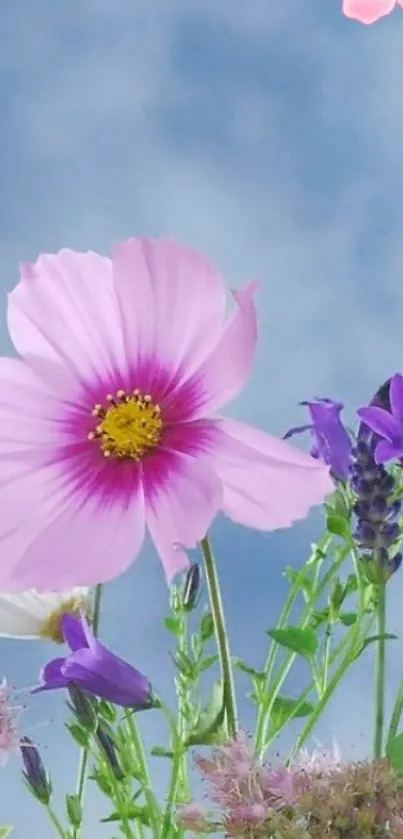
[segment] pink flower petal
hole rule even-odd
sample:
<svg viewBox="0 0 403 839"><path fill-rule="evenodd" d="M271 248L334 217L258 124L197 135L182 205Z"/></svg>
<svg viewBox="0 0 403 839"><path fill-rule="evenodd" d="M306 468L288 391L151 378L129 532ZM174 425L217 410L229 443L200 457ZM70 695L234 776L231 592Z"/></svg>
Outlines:
<svg viewBox="0 0 403 839"><path fill-rule="evenodd" d="M75 395L78 400L77 386L75 386L76 395L71 389L71 381L63 368L57 365L57 375L53 376L55 365L46 361L44 365L52 381L47 383L22 360L0 357L0 464L2 455L9 458L11 454L17 455L27 451L37 451L38 461L42 458L49 459L49 448L55 445L61 445L71 439L66 418L67 407L75 406ZM69 389L73 394L69 400Z"/></svg>
<svg viewBox="0 0 403 839"><path fill-rule="evenodd" d="M223 321L225 306L225 287L223 281L204 256L169 239L157 241L146 239L131 239L116 246L113 253L113 269L115 286L124 323L126 354L133 359L144 359L154 355L158 359L162 359L175 370L184 364L188 375L201 363L217 340Z"/></svg>
<svg viewBox="0 0 403 839"><path fill-rule="evenodd" d="M268 531L288 526L307 515L312 506L321 504L334 489L327 466L282 441L234 420L224 419L219 422L221 432L215 456L217 473L223 483L223 510L233 520L251 527Z"/></svg>
<svg viewBox="0 0 403 839"><path fill-rule="evenodd" d="M144 485L146 501L146 523L163 565L168 583L172 581L173 577L188 566L189 562L183 547L192 548L205 536L210 525L221 504L222 493L220 484L214 472L203 460L202 454L196 459L185 455L166 451L161 451L144 463Z"/></svg>
<svg viewBox="0 0 403 839"><path fill-rule="evenodd" d="M43 471L47 478L48 497L36 498L37 508L43 514L47 513L47 521L31 540L23 553L17 539L11 540L7 554L3 556L0 565L0 588L12 592L34 587L40 590L57 590L76 585L92 585L106 581L122 573L137 556L144 538L144 499L140 486L136 497L130 500L130 505L122 498L110 499L109 505L98 493L84 497L70 492L55 479L55 467ZM2 516L1 525L7 526Z"/></svg>
<svg viewBox="0 0 403 839"><path fill-rule="evenodd" d="M204 383L205 401L193 412L192 419L214 411L220 408L236 396L244 386L250 374L255 355L257 336L257 325L254 295L258 287L258 283L250 283L243 291L232 291L238 307L230 319L217 344L196 375Z"/></svg>
<svg viewBox="0 0 403 839"><path fill-rule="evenodd" d="M120 314L113 285L111 261L93 252L79 253L64 248L57 255L41 255L36 263L21 265L21 281L8 297L8 326L13 343L20 355L35 364L35 359L43 359L64 364L81 379L95 376L100 372L113 372L117 367L125 364L124 350Z"/></svg>
<svg viewBox="0 0 403 839"><path fill-rule="evenodd" d="M371 24L392 12L396 4L396 0L343 0L343 12L347 17L355 19L365 24ZM403 5L403 0L399 0L400 4Z"/></svg>

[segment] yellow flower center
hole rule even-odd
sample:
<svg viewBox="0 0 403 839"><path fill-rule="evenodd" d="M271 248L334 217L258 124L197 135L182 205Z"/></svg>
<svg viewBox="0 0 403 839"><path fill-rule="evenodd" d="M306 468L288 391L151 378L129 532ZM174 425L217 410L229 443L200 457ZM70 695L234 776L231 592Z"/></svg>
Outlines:
<svg viewBox="0 0 403 839"><path fill-rule="evenodd" d="M59 608L52 612L46 619L39 633L40 637L45 640L49 640L59 644L64 643L64 639L61 626L62 617L66 614L71 614L79 618L80 612L83 612L91 623L91 612L89 599L83 596L72 596L64 601Z"/></svg>
<svg viewBox="0 0 403 839"><path fill-rule="evenodd" d="M95 405L92 414L101 420L94 430L89 433L88 440L98 440L104 457L126 458L138 461L150 450L154 449L160 441L163 425L160 406L153 403L152 398L149 394L144 395L137 389L130 394L120 388L115 395L107 394L106 401L110 404L106 409L100 404Z"/></svg>

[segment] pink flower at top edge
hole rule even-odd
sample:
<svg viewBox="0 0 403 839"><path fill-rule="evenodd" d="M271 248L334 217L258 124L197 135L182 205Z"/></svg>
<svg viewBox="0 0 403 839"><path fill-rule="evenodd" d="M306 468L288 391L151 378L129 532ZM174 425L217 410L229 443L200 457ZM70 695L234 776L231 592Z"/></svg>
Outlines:
<svg viewBox="0 0 403 839"><path fill-rule="evenodd" d="M371 24L383 17L391 13L397 5L403 6L403 0L343 0L343 12L345 16L355 19L365 24Z"/></svg>
<svg viewBox="0 0 403 839"><path fill-rule="evenodd" d="M0 590L57 589L103 582L121 574L139 553L147 528L162 561L168 582L189 564L185 549L201 541L219 509L236 522L266 531L288 526L307 515L312 505L320 504L334 488L326 466L284 442L237 421L223 418L218 411L241 391L251 372L257 337L254 284L233 293L236 311L224 321L225 287L221 277L203 256L170 240L131 239L116 245L110 260L93 252L79 253L66 249L22 266L20 282L8 298L8 328L20 359L0 358Z"/></svg>

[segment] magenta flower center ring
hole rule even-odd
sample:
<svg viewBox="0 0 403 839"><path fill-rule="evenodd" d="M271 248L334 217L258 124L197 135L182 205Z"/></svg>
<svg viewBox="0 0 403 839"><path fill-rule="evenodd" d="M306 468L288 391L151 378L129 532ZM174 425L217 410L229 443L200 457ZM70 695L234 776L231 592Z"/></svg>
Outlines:
<svg viewBox="0 0 403 839"><path fill-rule="evenodd" d="M107 458L133 459L139 462L146 453L155 448L160 443L163 425L160 406L153 403L151 395L147 394L143 395L138 389L128 394L124 389L119 389L115 395L110 394L106 395L107 409L100 404L95 404L92 414L102 421L89 433L88 439L99 441L103 455Z"/></svg>

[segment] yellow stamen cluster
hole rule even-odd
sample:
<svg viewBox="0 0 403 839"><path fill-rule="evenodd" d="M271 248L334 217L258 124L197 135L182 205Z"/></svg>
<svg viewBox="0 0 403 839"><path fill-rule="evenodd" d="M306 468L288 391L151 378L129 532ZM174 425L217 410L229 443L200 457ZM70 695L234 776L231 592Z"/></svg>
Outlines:
<svg viewBox="0 0 403 839"><path fill-rule="evenodd" d="M152 403L152 397L148 394L143 395L138 389L129 394L121 388L115 395L109 394L105 397L109 405L106 409L100 404L95 405L91 414L101 420L94 430L89 433L88 440L98 440L104 457L108 458L133 459L138 462L150 449L155 448L160 441L163 426L160 405Z"/></svg>
<svg viewBox="0 0 403 839"><path fill-rule="evenodd" d="M82 611L86 616L90 623L92 618L91 612L91 608L89 599L83 596L72 596L64 601L58 608L47 617L39 633L40 638L52 641L59 644L64 642L61 626L61 622L63 615L68 614L78 617Z"/></svg>

